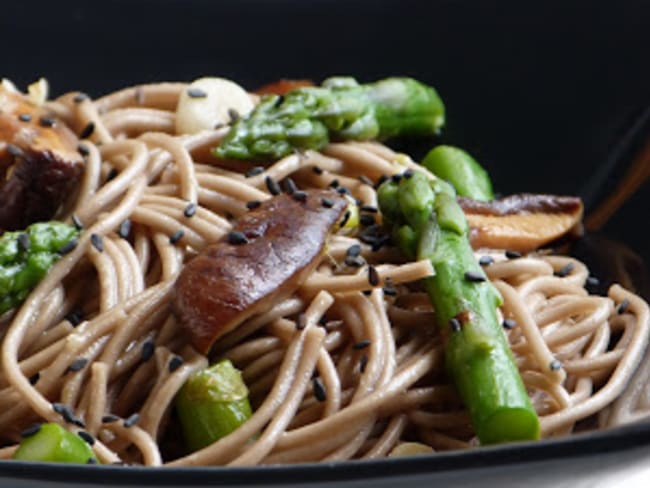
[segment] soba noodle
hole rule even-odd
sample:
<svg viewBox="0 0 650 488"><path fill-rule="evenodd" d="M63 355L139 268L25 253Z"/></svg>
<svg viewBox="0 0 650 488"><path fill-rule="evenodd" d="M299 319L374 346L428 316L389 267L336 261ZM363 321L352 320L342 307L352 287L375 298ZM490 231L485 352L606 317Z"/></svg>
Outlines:
<svg viewBox="0 0 650 488"><path fill-rule="evenodd" d="M245 164L239 170L218 167L208 154L228 129L174 136L175 106L184 84L155 84L126 89L96 100L74 101L72 93L50 103L48 107L78 132L92 122L94 133L85 141L86 169L77 194L59 218L70 221L73 214L85 225L76 249L62 258L16 312L3 319L0 425L6 447L0 456L10 458L23 428L37 421L63 422L60 411L98 439L93 447L102 463L128 462L149 465L248 465L384 457L403 440L428 444L437 451L477 446L467 414L444 374L442 342L433 324L433 310L416 281L432 273L429 261L406 264L393 247L374 251L354 236L333 235L319 266L294 295L218 340L210 360L226 356L243 372L254 408L253 417L233 433L202 450L189 454L173 444L177 435L172 405L176 393L190 375L210 362L190 347L170 307L174 282L184 262L208 244L219 240L231 227L233 219L247 211L246 202L271 198L264 185L267 175L277 181L289 176L302 188L324 188L336 179L365 205L377 206L376 193L366 180L397 173L415 164L378 143L331 144L321 152L296 153L272 164L261 174L245 178ZM541 422L543 438L620 424L638 416L622 406L607 409L625 389L643 357L650 329L648 304L632 293L615 284L606 296L589 295L584 287L589 270L574 258L539 254L508 260L502 251L489 251L496 261L485 270L506 301L499 313L518 325L505 331ZM352 271L341 264L350 245L361 245L363 259L379 271L380 285L369 290L366 265ZM102 236L103 250L91 244L92 235ZM558 359L563 367L552 372L547 365ZM315 394L314 376L319 378L323 390Z"/></svg>

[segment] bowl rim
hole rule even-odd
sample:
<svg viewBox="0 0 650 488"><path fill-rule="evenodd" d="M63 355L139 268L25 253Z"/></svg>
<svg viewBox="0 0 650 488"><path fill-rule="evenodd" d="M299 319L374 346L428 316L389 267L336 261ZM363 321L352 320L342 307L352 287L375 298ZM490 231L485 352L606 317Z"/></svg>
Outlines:
<svg viewBox="0 0 650 488"><path fill-rule="evenodd" d="M315 483L362 481L420 475L432 475L462 470L503 467L508 465L558 460L566 458L589 457L607 452L624 452L637 448L650 446L650 418L613 428L530 442L522 442L410 457L318 463L241 467L206 466L196 467L156 467L109 465L69 465L15 461L0 461L0 479L37 480L87 485L97 483L99 474L101 484L114 484L133 483L162 486L178 485L205 486L245 485L262 481L266 485L307 485Z"/></svg>

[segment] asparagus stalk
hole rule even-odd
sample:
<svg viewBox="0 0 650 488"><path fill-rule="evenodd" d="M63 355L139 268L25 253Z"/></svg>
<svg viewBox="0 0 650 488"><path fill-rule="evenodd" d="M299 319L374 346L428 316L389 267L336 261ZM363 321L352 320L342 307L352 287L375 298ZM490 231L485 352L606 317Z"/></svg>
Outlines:
<svg viewBox="0 0 650 488"><path fill-rule="evenodd" d="M446 369L454 382L468 410L475 430L482 444L535 439L539 438L539 421L528 396L501 328L497 320L496 309L502 302L500 295L489 282L475 259L468 240L468 226L462 210L456 202L453 187L438 179L430 182L422 172L416 172L411 176L398 181L388 180L379 189L379 203L386 223L392 227L395 241L407 255L420 259L431 259L436 275L425 280L425 287L436 314L436 321L445 341Z"/></svg>
<svg viewBox="0 0 650 488"><path fill-rule="evenodd" d="M241 377L241 373L235 368L229 360L223 360L210 367L196 373L188 379L177 395L175 402L187 446L192 451L198 450L229 434L249 419L252 414L248 398L248 390Z"/></svg>
<svg viewBox="0 0 650 488"><path fill-rule="evenodd" d="M466 152L458 148L445 145L441 145L434 148L427 154L421 164L437 176L451 183L459 195L477 200L486 201L493 200L494 196L491 181L488 174L480 164Z"/></svg>
<svg viewBox="0 0 650 488"><path fill-rule="evenodd" d="M97 462L95 455L87 442L77 435L67 430L58 424L54 423L47 423L39 426L37 431L22 440L18 448L13 455L13 459L27 461L89 464Z"/></svg>
<svg viewBox="0 0 650 488"><path fill-rule="evenodd" d="M40 281L46 274L50 268L59 258L62 250L78 236L79 232L75 227L61 222L52 221L32 224L25 231L7 232L0 237L0 314L22 303L28 294Z"/></svg>
<svg viewBox="0 0 650 488"><path fill-rule="evenodd" d="M221 158L253 160L273 160L287 155L296 149L319 149L326 145L330 139L353 140L383 139L403 135L424 135L438 132L444 123L444 105L434 89L409 78L390 78L373 83L361 85L352 78L338 77L328 79L319 87L303 87L291 91L284 96L266 95L249 115L236 121L229 132L214 151L215 155Z"/></svg>

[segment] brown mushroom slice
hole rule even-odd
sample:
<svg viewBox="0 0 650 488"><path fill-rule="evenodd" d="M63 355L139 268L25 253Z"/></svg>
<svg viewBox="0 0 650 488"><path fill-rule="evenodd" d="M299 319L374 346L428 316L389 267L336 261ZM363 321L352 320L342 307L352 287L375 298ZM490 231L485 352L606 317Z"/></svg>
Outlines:
<svg viewBox="0 0 650 488"><path fill-rule="evenodd" d="M326 238L345 212L349 201L332 191L315 190L295 193L291 196L284 194L271 199L241 217L226 238L206 248L195 258L185 265L176 284L174 309L193 346L202 353L207 353L217 338L232 330L250 316L266 311L295 291L319 262L324 251Z"/></svg>
<svg viewBox="0 0 650 488"><path fill-rule="evenodd" d="M523 252L528 252L541 247L569 233L581 229L583 206L579 197L529 194L518 194L487 202L478 201L460 197L459 202L466 216L470 229L470 240L473 248L508 249Z"/></svg>
<svg viewBox="0 0 650 488"><path fill-rule="evenodd" d="M65 125L62 121L54 118L41 107L34 104L21 94L0 85L0 231L24 228L31 223L51 218L74 189L83 171L83 159L77 150L77 138Z"/></svg>

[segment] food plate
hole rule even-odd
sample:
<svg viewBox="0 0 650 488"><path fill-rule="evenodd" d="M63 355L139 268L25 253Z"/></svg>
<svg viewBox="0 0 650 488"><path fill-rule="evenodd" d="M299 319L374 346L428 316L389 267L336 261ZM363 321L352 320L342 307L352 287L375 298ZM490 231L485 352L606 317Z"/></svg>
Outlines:
<svg viewBox="0 0 650 488"><path fill-rule="evenodd" d="M588 2L549 2L533 8L510 0L494 5L462 1L349 1L343 5L332 0L256 2L167 1L117 1L94 5L79 1L13 3L5 7L0 35L6 47L3 74L22 86L43 74L57 93L80 88L97 95L130 83L163 80L190 80L204 74L220 74L251 88L280 77L305 77L320 79L335 72L369 80L393 74L407 74L437 86L451 113L444 141L463 145L487 166L502 193L526 190L583 195L588 210L596 208L623 174L649 134L646 111L649 101L650 69L644 59L650 35L642 24L643 8L635 1L617 9ZM606 463L603 450L622 465L647 453L650 424L643 422L621 429L534 444L515 445L422 458L314 466L153 471L139 468L103 467L69 467L2 463L0 472L7 483L40 486L77 483L123 486L153 483L169 486L287 484L318 486L344 482L366 485L421 484L436 481L496 480L516 476L539 476L554 470L586 475ZM647 184L628 201L603 229L607 235L622 241L649 260L650 238L635 225L649 206ZM10 19L28 19L27 24Z"/></svg>

